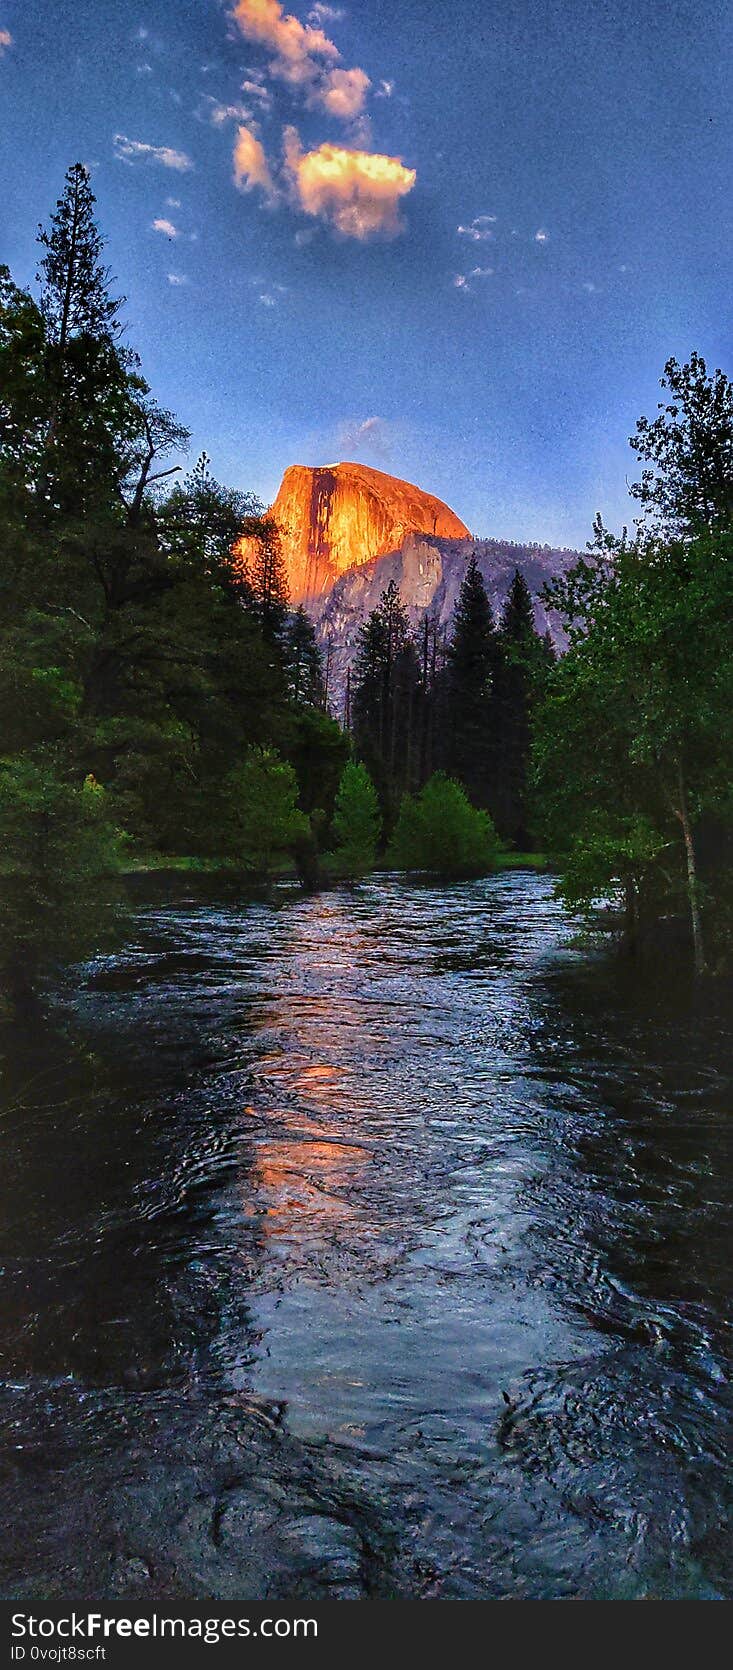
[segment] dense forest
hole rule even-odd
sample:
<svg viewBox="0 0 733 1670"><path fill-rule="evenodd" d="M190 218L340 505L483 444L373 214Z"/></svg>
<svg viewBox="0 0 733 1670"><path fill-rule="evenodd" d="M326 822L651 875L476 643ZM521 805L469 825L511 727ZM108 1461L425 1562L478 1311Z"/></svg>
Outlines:
<svg viewBox="0 0 733 1670"><path fill-rule="evenodd" d="M733 671L730 562L733 509L733 389L698 357L666 367L667 402L653 421L640 420L632 443L642 463L637 531L615 538L598 522L588 555L552 588L548 600L565 622L570 648L559 660L534 627L531 596L518 570L501 618L495 621L479 569L469 560L449 633L427 617L415 636L393 585L361 629L342 726L327 711L319 652L308 616L290 607L278 529L255 497L219 483L205 454L185 473L186 429L155 400L123 329L123 305L107 267L88 172L74 165L47 229L41 229L37 296L17 286L0 268L0 722L0 980L8 1002L23 1007L52 968L103 945L124 907L124 873L144 867L228 867L260 876L291 866L306 885L357 880L377 863L446 875L480 875L507 854L540 846L550 855L569 906L591 912L599 899L621 893L627 947L653 944L670 923L698 973L723 965L733 903L730 771Z"/></svg>

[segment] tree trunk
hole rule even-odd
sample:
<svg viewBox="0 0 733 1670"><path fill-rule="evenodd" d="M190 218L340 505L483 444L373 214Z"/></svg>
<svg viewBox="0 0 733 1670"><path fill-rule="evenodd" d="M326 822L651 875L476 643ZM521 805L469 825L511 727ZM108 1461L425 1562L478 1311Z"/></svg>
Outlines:
<svg viewBox="0 0 733 1670"><path fill-rule="evenodd" d="M706 964L702 923L699 900L696 857L693 832L689 812L683 769L680 762L678 769L678 804L675 811L681 826L685 850L687 878L687 888L691 918L693 942L694 970L697 977L706 973Z"/></svg>

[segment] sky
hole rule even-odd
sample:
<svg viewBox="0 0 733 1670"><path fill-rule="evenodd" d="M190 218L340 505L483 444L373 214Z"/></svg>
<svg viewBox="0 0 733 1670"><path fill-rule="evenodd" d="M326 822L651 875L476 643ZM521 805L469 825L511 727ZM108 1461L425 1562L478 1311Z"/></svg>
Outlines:
<svg viewBox="0 0 733 1670"><path fill-rule="evenodd" d="M733 8L719 0L348 0L344 5L250 0L0 0L0 255L21 285L35 279L37 223L47 222L71 161L89 165L117 293L126 294L127 333L155 393L192 430L192 455L205 446L218 478L272 500L286 466L356 459L415 482L445 499L477 535L583 547L597 509L614 528L634 514L626 489L637 468L627 442L639 414L654 412L664 360L697 351L732 373L730 315Z"/></svg>

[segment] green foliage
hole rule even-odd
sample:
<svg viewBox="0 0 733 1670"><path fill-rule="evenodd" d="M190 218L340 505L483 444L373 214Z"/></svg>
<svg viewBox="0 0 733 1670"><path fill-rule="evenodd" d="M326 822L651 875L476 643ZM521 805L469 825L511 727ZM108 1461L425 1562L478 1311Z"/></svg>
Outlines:
<svg viewBox="0 0 733 1670"><path fill-rule="evenodd" d="M274 855L290 851L309 834L308 821L297 806L297 782L293 768L273 751L265 749L252 749L241 763L230 771L223 786L224 796L225 839L229 852L246 867L269 873Z"/></svg>
<svg viewBox="0 0 733 1670"><path fill-rule="evenodd" d="M689 909L697 968L704 968L703 914L714 911L717 866L722 861L731 830L730 767L733 745L733 536L722 533L666 544L650 538L614 541L601 533L594 560L583 560L552 588L551 602L562 611L570 634L570 648L551 674L537 729L535 763L548 842L562 857L562 887L567 900L583 909L617 883L624 889L629 930L635 937L668 912ZM718 853L701 873L697 848L707 825Z"/></svg>
<svg viewBox="0 0 733 1670"><path fill-rule="evenodd" d="M668 359L660 385L672 398L659 405L656 419L639 418L630 444L645 466L640 481L631 487L631 494L641 503L643 520L657 532L671 537L729 528L733 517L733 385L720 369L709 376L704 358L695 352L682 368L674 358Z"/></svg>
<svg viewBox="0 0 733 1670"><path fill-rule="evenodd" d="M388 851L388 862L401 869L430 872L443 876L464 876L485 874L495 866L501 849L499 840L488 813L471 805L461 785L439 772L435 773L416 797L406 795L403 799L396 827Z"/></svg>
<svg viewBox="0 0 733 1670"><path fill-rule="evenodd" d="M83 783L65 781L54 765L22 756L0 761L0 982L18 1001L30 994L42 972L55 962L80 957L94 950L110 929L119 897L114 880L120 866L122 850L121 836L111 820L107 798L99 784L90 775Z"/></svg>
<svg viewBox="0 0 733 1670"><path fill-rule="evenodd" d="M330 816L348 745L324 711L319 651L308 619L287 616L287 589L278 533L254 495L231 490L216 480L205 452L184 477L179 463L188 432L151 396L134 353L120 345L120 302L111 298L88 175L80 165L71 169L50 227L41 234L41 305L0 270L0 717L4 748L38 792L13 790L14 840L27 820L29 872L10 865L6 906L18 928L33 902L33 863L39 899L49 887L45 851L31 835L39 796L48 795L49 828L61 831L55 849L60 893L79 882L71 842L64 844L64 819L77 802L64 797L91 775L104 786L105 826L124 828L134 853L211 864L223 859L266 867L272 853L315 844L304 811L321 827ZM73 955L78 937L66 906L57 911L58 935L46 935L29 916L27 963L35 981L65 945ZM89 852L84 860L85 922L101 927L108 872ZM251 555L248 568L232 556L245 533Z"/></svg>
<svg viewBox="0 0 733 1670"><path fill-rule="evenodd" d="M332 827L337 865L340 874L350 879L357 879L367 873L374 865L381 829L381 819L378 796L365 766L349 761L343 772L336 797Z"/></svg>

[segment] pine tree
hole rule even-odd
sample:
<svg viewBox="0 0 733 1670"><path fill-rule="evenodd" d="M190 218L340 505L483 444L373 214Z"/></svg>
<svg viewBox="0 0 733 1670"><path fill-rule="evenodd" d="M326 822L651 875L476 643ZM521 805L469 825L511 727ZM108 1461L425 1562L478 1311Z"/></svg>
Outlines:
<svg viewBox="0 0 733 1670"><path fill-rule="evenodd" d="M42 307L49 340L56 346L62 362L72 338L81 334L113 342L120 333L119 313L124 300L109 297L110 269L103 265L104 240L96 224L94 213L96 199L91 189L89 171L82 163L76 163L67 170L64 192L58 201L49 232L40 226L38 240L46 253L40 264L39 281L43 284Z"/></svg>
<svg viewBox="0 0 733 1670"><path fill-rule="evenodd" d="M420 748L420 669L418 655L410 635L408 617L395 581L391 581L360 631L350 690L351 719L357 751L367 764L378 786L387 817L406 787L411 785L419 770Z"/></svg>
<svg viewBox="0 0 733 1670"><path fill-rule="evenodd" d="M284 649L286 670L291 698L295 704L321 709L325 708L325 690L322 660L313 625L302 604L290 618L287 626Z"/></svg>
<svg viewBox="0 0 733 1670"><path fill-rule="evenodd" d="M43 451L36 487L37 503L47 514L62 510L83 514L91 497L96 505L120 497L120 452L139 426L133 398L147 388L136 372L136 357L117 346L121 328L119 315L124 299L110 296L111 271L102 263L104 241L94 219L95 201L86 167L78 162L67 171L65 187L47 231L39 226L38 241L45 254L40 262L41 312L44 323L44 373L48 402Z"/></svg>
<svg viewBox="0 0 733 1670"><path fill-rule="evenodd" d="M287 617L289 589L280 532L277 524L271 516L261 516L246 520L241 531L254 553L247 559L246 574L260 627L267 641L273 644L281 640Z"/></svg>
<svg viewBox="0 0 733 1670"><path fill-rule="evenodd" d="M454 614L447 656L441 747L442 762L461 780L475 806L487 807L491 802L494 748L492 702L497 660L496 632L489 597L474 553L470 558L461 586Z"/></svg>
<svg viewBox="0 0 733 1670"><path fill-rule="evenodd" d="M495 689L496 759L492 808L500 834L520 848L528 845L528 798L527 781L531 740L531 714L533 697L541 669L547 667L547 649L535 629L531 594L520 570L516 568L504 608L498 635L500 652Z"/></svg>

